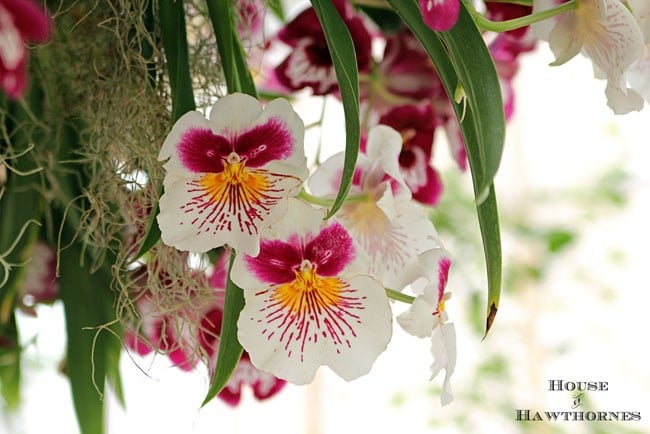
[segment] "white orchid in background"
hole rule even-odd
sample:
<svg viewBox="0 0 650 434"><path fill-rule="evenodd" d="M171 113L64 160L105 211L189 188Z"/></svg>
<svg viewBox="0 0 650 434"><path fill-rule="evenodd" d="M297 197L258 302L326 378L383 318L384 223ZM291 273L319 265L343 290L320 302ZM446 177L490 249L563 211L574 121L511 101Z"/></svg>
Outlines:
<svg viewBox="0 0 650 434"><path fill-rule="evenodd" d="M640 94L634 89L628 86L627 74L630 67L641 58L644 49L643 34L636 20L628 8L619 0L577 0L577 8L559 15L551 19L534 25L534 31L539 38L547 40L555 56L554 66L561 65L581 52L592 60L597 75L601 75L607 80L606 93L608 106L616 113L620 114L641 110L644 103ZM564 2L556 0L534 0L533 13L546 10Z"/></svg>
<svg viewBox="0 0 650 434"><path fill-rule="evenodd" d="M450 378L454 371L456 363L456 334L454 324L449 322L447 313L445 309L445 302L451 297L451 293L445 292L451 261L449 254L443 247L425 252L420 255L420 262L428 281L426 285L419 292L409 309L397 317L398 324L408 333L421 338L431 337L431 353L435 359L431 369L432 373L431 378L435 378L441 370L445 370L441 400L444 406L453 400Z"/></svg>

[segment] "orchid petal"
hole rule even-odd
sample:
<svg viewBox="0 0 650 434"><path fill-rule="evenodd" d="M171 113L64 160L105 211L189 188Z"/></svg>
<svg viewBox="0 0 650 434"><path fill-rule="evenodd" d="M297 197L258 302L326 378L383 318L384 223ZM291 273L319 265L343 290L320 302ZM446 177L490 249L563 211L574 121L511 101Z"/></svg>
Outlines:
<svg viewBox="0 0 650 434"><path fill-rule="evenodd" d="M549 65L556 66L562 65L575 56L581 51L584 40L583 34L575 31L579 21L575 13L567 13L559 18L555 26L549 34L548 39L549 45L555 56L555 61Z"/></svg>
<svg viewBox="0 0 650 434"><path fill-rule="evenodd" d="M416 297L408 310L398 316L397 319L398 324L408 333L420 338L425 338L431 336L433 329L437 323L437 318L433 313L436 308L436 304L433 305L423 297Z"/></svg>
<svg viewBox="0 0 650 434"><path fill-rule="evenodd" d="M431 379L435 378L442 369L445 369L441 398L442 405L448 404L453 400L453 396L450 381L451 376L455 370L456 362L456 335L455 328L453 323L444 323L434 328L431 338L432 343L431 352L434 358L434 362L431 367Z"/></svg>
<svg viewBox="0 0 650 434"><path fill-rule="evenodd" d="M299 117L286 101L279 99L269 103L265 111L257 100L244 94L233 94L222 98L213 106L208 121L198 112L190 112L180 118L163 144L159 157L166 160L165 192L161 198L158 219L163 242L176 248L200 253L227 243L237 250L256 255L259 250L259 233L263 228L272 224L285 214L287 198L296 195L307 173L303 147L304 128Z"/></svg>
<svg viewBox="0 0 650 434"><path fill-rule="evenodd" d="M297 200L290 200L288 214L276 225L284 228L278 231L267 229L262 236L262 250L281 240L296 251L286 256L276 250L277 259L287 263L299 262L285 271L292 274L292 281L282 283L259 270L270 268L261 262L271 260L270 255L263 254L255 258L247 255L237 255L231 273L232 280L243 289L246 303L238 322L238 337L256 367L297 384L305 384L311 381L318 367L325 364L344 379L351 380L368 372L375 359L385 348L391 336L391 314L387 298L380 283L370 276L357 274L362 267L363 255L358 255L354 246L342 226L334 220L322 221L323 212ZM330 251L335 243L339 251L336 265ZM275 237L280 233L287 236L280 240ZM296 224L296 220L308 222Z"/></svg>
<svg viewBox="0 0 650 434"><path fill-rule="evenodd" d="M261 170L247 172L248 183L235 190L228 187L228 179L220 174L205 174L188 181L180 180L169 186L160 200L160 212L158 219L163 242L180 250L202 253L220 245L228 244L245 253L256 255L259 250L259 233L262 228L280 219L286 211L286 197L297 194L300 183L299 179Z"/></svg>

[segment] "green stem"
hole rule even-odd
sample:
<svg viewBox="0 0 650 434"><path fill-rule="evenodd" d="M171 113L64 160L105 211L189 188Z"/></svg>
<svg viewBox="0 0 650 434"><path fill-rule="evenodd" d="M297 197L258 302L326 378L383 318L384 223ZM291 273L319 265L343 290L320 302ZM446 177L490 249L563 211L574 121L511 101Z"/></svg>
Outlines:
<svg viewBox="0 0 650 434"><path fill-rule="evenodd" d="M314 196L308 193L303 189L297 196L297 198L313 204L325 207L331 207L334 203L336 199L330 198L323 198ZM367 199L369 197L365 194L358 195L354 195L346 197L344 203L359 202Z"/></svg>
<svg viewBox="0 0 650 434"><path fill-rule="evenodd" d="M477 26L482 29L497 32L503 32L520 28L542 21L578 8L577 0L571 0L567 2L552 8L514 19L498 22L492 21L488 19L469 5L468 10L471 14Z"/></svg>
<svg viewBox="0 0 650 434"><path fill-rule="evenodd" d="M389 298L398 301L403 302L408 304L412 304L415 299L415 297L402 293L398 291L387 288L384 288L386 293Z"/></svg>

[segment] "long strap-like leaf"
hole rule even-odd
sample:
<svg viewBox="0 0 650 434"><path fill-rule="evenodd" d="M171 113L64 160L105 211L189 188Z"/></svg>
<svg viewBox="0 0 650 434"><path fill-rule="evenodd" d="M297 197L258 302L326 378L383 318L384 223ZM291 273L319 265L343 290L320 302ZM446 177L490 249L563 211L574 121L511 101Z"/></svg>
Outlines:
<svg viewBox="0 0 650 434"><path fill-rule="evenodd" d="M463 4L457 24L450 32L434 33L422 20L420 9L414 0L388 0L396 11L422 44L433 62L451 100L458 85L462 86L467 97L467 105L463 119L462 107L454 105L464 139L473 180L477 211L485 255L488 285L486 335L491 326L499 304L502 267L499 221L493 182L501 157L505 134L505 123L499 81L492 59L480 33Z"/></svg>
<svg viewBox="0 0 650 434"><path fill-rule="evenodd" d="M349 31L338 11L330 0L312 0L312 4L320 22L325 35L328 47L333 63L337 79L344 111L346 140L345 156L341 184L336 198L326 217L332 217L342 205L349 191L351 185L359 150L360 136L359 101L359 85L356 54L353 41Z"/></svg>
<svg viewBox="0 0 650 434"><path fill-rule="evenodd" d="M231 254L224 305L224 309L216 368L211 379L211 383L207 394L202 405L206 404L218 394L226 385L240 360L243 349L237 337L237 321L240 313L244 306L243 291L232 282L230 278L230 272L235 256L234 250ZM225 331L223 327L228 327Z"/></svg>
<svg viewBox="0 0 650 434"><path fill-rule="evenodd" d="M172 122L178 120L183 114L196 108L193 92L192 81L190 73L189 58L183 0L166 0L159 3L159 14L162 40L167 64L167 69L172 97ZM158 213L158 204L154 203L152 209L150 220L145 237L136 256L137 259L148 252L160 239L161 235L160 230L156 222L156 217Z"/></svg>

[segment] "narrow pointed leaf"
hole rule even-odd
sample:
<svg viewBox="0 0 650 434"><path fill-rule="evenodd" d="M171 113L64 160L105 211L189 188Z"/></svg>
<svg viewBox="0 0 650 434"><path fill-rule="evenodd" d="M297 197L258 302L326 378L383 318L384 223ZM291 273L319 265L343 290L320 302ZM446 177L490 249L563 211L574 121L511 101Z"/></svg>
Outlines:
<svg viewBox="0 0 650 434"><path fill-rule="evenodd" d="M347 26L330 0L312 0L312 4L323 29L336 74L344 111L346 140L345 154L341 185L333 205L325 218L333 216L342 205L349 191L351 185L359 150L360 136L359 103L359 83L355 48Z"/></svg>
<svg viewBox="0 0 650 434"><path fill-rule="evenodd" d="M215 34L221 62L229 93L239 92L243 92L253 97L257 97L255 85L247 65L246 56L240 41L235 21L234 3L230 0L207 0L209 14Z"/></svg>
<svg viewBox="0 0 650 434"><path fill-rule="evenodd" d="M163 1L159 3L159 14L162 40L164 48L172 97L172 122L178 120L183 114L196 108L193 92L189 63L189 58L183 0ZM152 210L150 220L144 239L135 258L139 258L146 253L160 240L161 234L156 219L158 212L158 204L154 203Z"/></svg>
<svg viewBox="0 0 650 434"><path fill-rule="evenodd" d="M4 403L4 409L0 405L0 411L4 410L12 411L17 409L20 403L21 355L19 336L14 314L12 313L9 319L5 322L0 324L0 395Z"/></svg>
<svg viewBox="0 0 650 434"><path fill-rule="evenodd" d="M231 254L226 291L224 303L224 310L216 366L207 395L204 400L202 405L206 404L216 396L226 385L237 365L243 352L243 349L237 337L237 323L239 315L244 306L244 302L243 291L232 282L230 278L230 273L235 256L234 250Z"/></svg>
<svg viewBox="0 0 650 434"><path fill-rule="evenodd" d="M185 112L196 109L193 93L190 71L185 19L183 0L159 1L159 12L162 42L164 47L168 73L172 95L172 122L176 122Z"/></svg>
<svg viewBox="0 0 650 434"><path fill-rule="evenodd" d="M388 0L396 11L418 39L429 55L451 100L458 86L462 85L468 99L463 118L463 106L453 104L464 139L472 176L478 216L485 256L488 283L486 333L490 329L497 311L500 297L502 265L499 220L494 187L492 181L499 165L505 132L502 103L498 79L483 39L463 6L458 23L450 32L435 33L423 22L418 5L412 0Z"/></svg>
<svg viewBox="0 0 650 434"><path fill-rule="evenodd" d="M108 314L111 310L113 301L110 285L111 277L105 274L102 268L93 274L81 264L82 247L76 243L60 252L60 293L65 309L67 343L66 360L66 371L70 381L74 404L80 429L82 434L103 434L105 428L103 398L105 383L109 362L116 363L115 357L107 357L110 353L109 348L114 345L115 337L105 330L98 329L112 322L115 318Z"/></svg>
<svg viewBox="0 0 650 434"><path fill-rule="evenodd" d="M53 225L59 233L60 227L59 279L60 297L64 306L67 342L65 371L69 378L74 406L81 434L103 434L105 429L103 399L107 380L113 387L119 400L124 402L119 371L119 360L121 353L121 330L116 321L115 298L111 285L113 277L111 267L116 258L110 250L101 253L85 247L83 237L78 235L79 223L77 214L63 211L71 209L64 202L63 207L52 207ZM61 190L69 200L74 200L78 213L87 208L88 204L83 192L88 182L86 166L74 159L83 139L78 131L84 131L78 119L62 126L61 132L63 145L58 148L57 161L62 162L53 173Z"/></svg>
<svg viewBox="0 0 650 434"><path fill-rule="evenodd" d="M476 134L476 152L478 152L481 171L475 175L475 184L477 188L479 197L483 196L492 183L500 164L505 138L505 118L502 99L500 82L493 61L482 36L464 5L462 5L457 24L448 32L440 32L438 35L446 47L459 79L467 96L467 103L472 110L473 116L468 119L474 123Z"/></svg>
<svg viewBox="0 0 650 434"><path fill-rule="evenodd" d="M286 15L284 11L283 4L281 0L268 0L267 3L269 9L283 24L286 20Z"/></svg>
<svg viewBox="0 0 650 434"><path fill-rule="evenodd" d="M33 246L36 241L44 205L39 167L35 157L36 153L28 138L20 128L16 128L8 115L3 126L12 142L6 147L13 150L7 156L6 166L13 168L8 171L6 184L2 187L2 195L0 195L0 323L7 322L15 304L15 298L18 290L17 286L22 280ZM12 102L3 109L11 112L11 118L17 124L28 122L27 115L22 107ZM26 100L31 102L34 91L28 93Z"/></svg>

